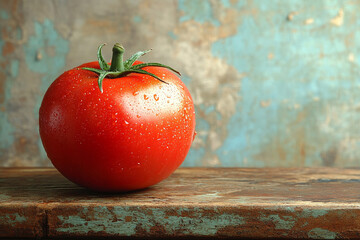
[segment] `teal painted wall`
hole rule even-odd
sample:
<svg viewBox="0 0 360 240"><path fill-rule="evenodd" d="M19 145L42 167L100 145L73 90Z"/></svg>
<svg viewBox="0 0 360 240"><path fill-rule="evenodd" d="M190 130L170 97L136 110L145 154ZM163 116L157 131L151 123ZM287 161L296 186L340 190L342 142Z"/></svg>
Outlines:
<svg viewBox="0 0 360 240"><path fill-rule="evenodd" d="M0 0L0 166L51 166L39 140L37 125L39 108L43 94L54 79L64 71L82 63L95 60L96 49L99 44L121 42L131 52L152 48L153 52L145 57L145 61L163 62L180 70L195 102L197 118L197 136L183 166L268 167L328 166L351 167L360 166L360 92L360 44L360 28L359 1L302 0L297 1L277 0L268 1L224 0L167 0L103 1L100 6L96 0L86 1L12 1ZM108 49L104 48L105 58L110 58Z"/></svg>

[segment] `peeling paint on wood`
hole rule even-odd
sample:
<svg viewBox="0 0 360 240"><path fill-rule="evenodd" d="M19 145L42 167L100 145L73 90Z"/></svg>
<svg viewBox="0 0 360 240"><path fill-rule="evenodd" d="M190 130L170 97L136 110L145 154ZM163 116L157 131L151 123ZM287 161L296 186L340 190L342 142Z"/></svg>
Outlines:
<svg viewBox="0 0 360 240"><path fill-rule="evenodd" d="M0 173L0 237L28 237L61 238L92 237L96 238L109 237L115 238L126 237L176 238L194 237L251 238L320 239L360 239L360 170L327 168L323 169L285 169L269 168L259 169L221 168L216 169L196 168L179 168L170 178L159 184L140 191L118 194L105 194L88 191L69 182L54 169L25 168L9 169L1 168Z"/></svg>

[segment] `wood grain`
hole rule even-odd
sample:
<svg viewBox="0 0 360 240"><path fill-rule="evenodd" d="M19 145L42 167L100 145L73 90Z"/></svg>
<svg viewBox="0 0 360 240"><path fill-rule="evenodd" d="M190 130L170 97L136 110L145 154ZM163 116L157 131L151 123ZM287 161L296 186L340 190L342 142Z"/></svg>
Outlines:
<svg viewBox="0 0 360 240"><path fill-rule="evenodd" d="M57 238L91 237L97 239L104 237L121 237L180 238L187 237L260 238L288 238L315 239L360 238L360 169L317 168L303 169L274 168L254 169L230 168L180 168L170 178L155 186L139 191L127 193L109 194L92 192L73 184L60 175L54 168L0 168L0 238Z"/></svg>

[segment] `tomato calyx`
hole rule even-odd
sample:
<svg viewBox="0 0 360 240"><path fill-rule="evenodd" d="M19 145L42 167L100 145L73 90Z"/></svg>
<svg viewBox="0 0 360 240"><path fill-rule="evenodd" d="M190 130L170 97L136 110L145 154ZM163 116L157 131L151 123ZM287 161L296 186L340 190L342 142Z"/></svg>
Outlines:
<svg viewBox="0 0 360 240"><path fill-rule="evenodd" d="M182 75L178 71L166 65L158 63L145 63L134 65L133 66L134 62L142 56L151 51L152 50L140 51L134 54L128 59L124 61L123 58L124 51L124 47L118 43L116 43L113 48L113 52L111 64L110 66L103 58L101 51L102 47L106 44L101 44L98 48L97 56L99 64L101 69L83 67L82 69L91 71L99 74L98 83L99 88L102 93L103 91L102 82L105 77L114 78L118 78L123 77L131 73L135 73L148 75L166 84L169 84L154 74L147 71L143 70L143 68L148 67L161 67L166 68L180 75Z"/></svg>

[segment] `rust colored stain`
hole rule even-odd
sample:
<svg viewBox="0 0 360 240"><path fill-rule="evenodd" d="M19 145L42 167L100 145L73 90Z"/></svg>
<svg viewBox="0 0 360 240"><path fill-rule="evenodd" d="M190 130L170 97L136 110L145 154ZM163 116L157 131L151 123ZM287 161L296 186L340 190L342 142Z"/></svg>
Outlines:
<svg viewBox="0 0 360 240"><path fill-rule="evenodd" d="M132 220L132 216L126 216L125 219L126 222L131 222Z"/></svg>
<svg viewBox="0 0 360 240"><path fill-rule="evenodd" d="M5 57L11 54L15 51L15 47L14 44L10 43L11 42L6 42L3 47L2 52L4 57Z"/></svg>
<svg viewBox="0 0 360 240"><path fill-rule="evenodd" d="M166 230L164 226L160 225L154 225L156 226L152 226L150 229L150 233L151 235L160 236L164 234L165 232L166 234Z"/></svg>

